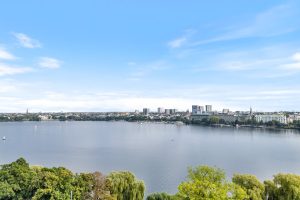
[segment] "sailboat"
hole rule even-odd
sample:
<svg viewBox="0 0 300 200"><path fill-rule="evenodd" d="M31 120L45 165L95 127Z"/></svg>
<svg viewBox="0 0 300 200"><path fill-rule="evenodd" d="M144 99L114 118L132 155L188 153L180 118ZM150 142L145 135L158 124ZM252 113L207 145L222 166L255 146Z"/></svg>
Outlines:
<svg viewBox="0 0 300 200"><path fill-rule="evenodd" d="M2 140L6 140L6 137L4 136L3 135Z"/></svg>

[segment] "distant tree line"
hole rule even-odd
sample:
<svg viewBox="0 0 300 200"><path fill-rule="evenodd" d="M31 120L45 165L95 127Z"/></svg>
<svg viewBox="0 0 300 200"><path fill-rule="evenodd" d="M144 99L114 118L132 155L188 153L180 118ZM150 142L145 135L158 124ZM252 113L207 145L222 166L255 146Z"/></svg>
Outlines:
<svg viewBox="0 0 300 200"><path fill-rule="evenodd" d="M164 116L150 116L135 114L137 115L102 115L91 113L80 113L72 115L67 115L58 113L54 113L49 115L52 120L65 121L118 121L139 122L143 121L156 122L165 122L169 123L182 122L185 124L189 124L202 125L207 126L220 125L220 124L233 126L237 125L246 125L254 127L262 126L266 127L277 128L296 129L300 129L300 120L294 120L293 123L283 124L278 121L273 120L266 123L256 121L254 118L243 121L238 120L231 122L225 120L217 116L209 116L200 120L194 119L190 119L184 115ZM28 113L30 114L16 115L18 114L4 115L0 115L0 122L17 121L40 121L41 119L38 113Z"/></svg>
<svg viewBox="0 0 300 200"><path fill-rule="evenodd" d="M69 170L63 167L53 168L49 168L37 166L30 166L22 157L16 161L9 164L2 165L0 169L0 200L65 200L71 199L78 200L144 200L145 185L143 181L137 180L133 174L127 171L112 172L106 176L99 172L74 174ZM154 193L147 196L146 200L300 200L300 176L293 174L278 174L274 176L272 180L261 182L253 175L241 174L235 174L231 181L227 181L224 171L215 167L203 166L199 166L194 168L189 168L187 180L183 181L178 187L178 192L173 195L165 193Z"/></svg>
<svg viewBox="0 0 300 200"><path fill-rule="evenodd" d="M246 120L247 121L241 121L237 120L232 122L226 121L224 119L220 118L217 116L209 116L211 117L204 118L200 120L191 120L190 123L192 124L196 124L208 126L215 125L221 125L219 124L234 126L238 124L239 125L248 125L253 127L262 126L276 128L283 128L292 129L290 128L296 129L300 129L300 120L294 120L293 123L283 124L278 121L275 120L264 123L261 121L259 122L254 119L254 118Z"/></svg>

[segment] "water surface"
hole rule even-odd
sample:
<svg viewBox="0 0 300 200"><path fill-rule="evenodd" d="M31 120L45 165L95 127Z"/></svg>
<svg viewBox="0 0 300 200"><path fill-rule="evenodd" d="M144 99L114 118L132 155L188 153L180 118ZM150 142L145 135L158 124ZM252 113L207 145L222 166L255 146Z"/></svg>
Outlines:
<svg viewBox="0 0 300 200"><path fill-rule="evenodd" d="M147 193L163 191L175 193L179 183L185 179L188 166L205 165L216 166L225 170L229 178L234 173L250 173L258 176L261 180L270 178L278 172L300 173L300 134L296 131L291 130L281 131L272 131L253 129L219 128L154 123L116 122L62 122L54 121L50 122L0 122L0 137L6 136L6 141L0 141L0 164L9 163L23 156L30 164L50 167L57 166L64 166L76 172L87 172L100 171L106 173L115 170L128 170L134 172L137 177L146 181Z"/></svg>

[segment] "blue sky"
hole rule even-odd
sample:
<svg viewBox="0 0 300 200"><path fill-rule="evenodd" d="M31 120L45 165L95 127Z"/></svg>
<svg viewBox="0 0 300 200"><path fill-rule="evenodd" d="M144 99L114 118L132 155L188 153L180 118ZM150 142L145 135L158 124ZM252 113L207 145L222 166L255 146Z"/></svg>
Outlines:
<svg viewBox="0 0 300 200"><path fill-rule="evenodd" d="M214 109L248 110L250 106L259 111L300 110L299 100L300 96L300 18L299 1L260 0L244 1L231 0L223 1L212 0L208 1L173 1L169 0L163 1L154 0L148 1L98 1L94 0L78 1L43 1L33 0L21 1L11 0L0 3L0 112L23 112L28 108L32 112L61 111L130 111L147 107L154 110L158 107L175 108L182 110L191 109L192 104L212 104Z"/></svg>

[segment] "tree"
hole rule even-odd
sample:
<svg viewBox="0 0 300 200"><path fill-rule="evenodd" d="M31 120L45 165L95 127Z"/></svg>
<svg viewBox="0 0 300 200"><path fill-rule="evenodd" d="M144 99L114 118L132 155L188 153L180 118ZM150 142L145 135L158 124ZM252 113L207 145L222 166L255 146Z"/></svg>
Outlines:
<svg viewBox="0 0 300 200"><path fill-rule="evenodd" d="M232 179L233 183L234 183L240 186L245 190L248 196L249 200L263 200L264 194L264 186L255 176L251 175L247 175L235 174Z"/></svg>
<svg viewBox="0 0 300 200"><path fill-rule="evenodd" d="M61 167L55 168L46 168L36 169L38 173L40 181L40 185L38 189L34 195L32 199L34 200L41 199L47 200L58 199L70 199L71 193L71 191L75 190L72 186L73 181L74 177L71 171L65 168Z"/></svg>
<svg viewBox="0 0 300 200"><path fill-rule="evenodd" d="M299 200L300 198L300 176L292 174L279 174L275 175L273 180L275 187L273 188L276 188L274 193L275 193L277 199L281 200Z"/></svg>
<svg viewBox="0 0 300 200"><path fill-rule="evenodd" d="M267 180L268 181L264 181L265 192L265 196L264 194L266 200L277 200L277 197L276 192L277 188L274 183L273 181Z"/></svg>
<svg viewBox="0 0 300 200"><path fill-rule="evenodd" d="M0 200L9 200L13 199L14 196L15 198L15 194L12 187L11 186L11 185L6 182L0 182Z"/></svg>
<svg viewBox="0 0 300 200"><path fill-rule="evenodd" d="M92 195L93 187L95 187L95 183L93 174L89 173L81 173L79 174L75 174L74 178L73 176L72 187L73 199L92 199Z"/></svg>
<svg viewBox="0 0 300 200"><path fill-rule="evenodd" d="M219 117L213 116L209 118L209 120L210 124L218 124L220 120Z"/></svg>
<svg viewBox="0 0 300 200"><path fill-rule="evenodd" d="M147 196L146 200L174 200L174 197L173 196L163 192L164 193L155 193L151 194L148 196Z"/></svg>
<svg viewBox="0 0 300 200"><path fill-rule="evenodd" d="M95 172L94 174L93 172L93 182L92 199L95 200L113 200L117 199L111 196L108 185L109 182L107 181L106 176L105 176L99 172Z"/></svg>
<svg viewBox="0 0 300 200"><path fill-rule="evenodd" d="M214 168L206 166L201 166L194 168L189 168L188 173L188 180L182 183L178 186L179 194L183 199L192 200L227 200L231 199L240 200L244 200L247 196L245 191L239 186L235 184L228 183L225 178L225 173L221 170L217 168Z"/></svg>
<svg viewBox="0 0 300 200"><path fill-rule="evenodd" d="M117 200L142 200L144 196L145 187L143 182L139 180L136 180L135 176L131 173L126 171L120 172L113 172L108 175L107 179L107 183L111 194L116 197Z"/></svg>
<svg viewBox="0 0 300 200"><path fill-rule="evenodd" d="M5 190L11 194L12 194L11 189L15 195L14 198L17 199L28 199L32 197L32 196L36 191L38 187L38 181L37 174L33 171L30 169L29 165L24 158L20 158L17 160L9 164L2 165L2 167L0 171L0 182L4 183L1 186L5 188ZM10 188L9 190L8 186L9 184Z"/></svg>

